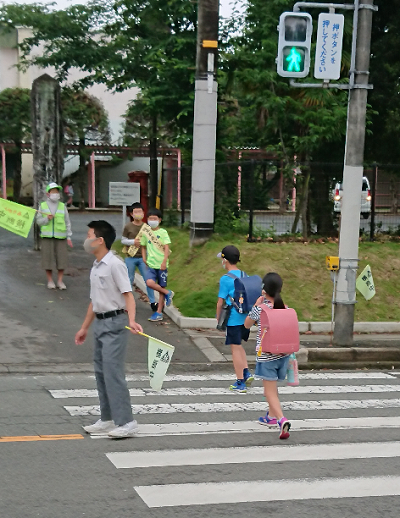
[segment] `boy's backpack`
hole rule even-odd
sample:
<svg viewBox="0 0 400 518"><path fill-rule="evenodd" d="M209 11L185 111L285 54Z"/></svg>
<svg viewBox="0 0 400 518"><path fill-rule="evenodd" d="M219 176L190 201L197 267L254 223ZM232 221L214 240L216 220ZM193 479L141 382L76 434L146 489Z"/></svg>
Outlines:
<svg viewBox="0 0 400 518"><path fill-rule="evenodd" d="M298 351L300 346L299 331L298 321L296 312L293 308L281 309L271 309L265 304L261 304L260 324L261 328L261 346L262 352L266 352L276 354L289 354Z"/></svg>
<svg viewBox="0 0 400 518"><path fill-rule="evenodd" d="M262 293L262 280L258 275L248 276L245 272L241 271L241 276L240 278L229 272L225 274L233 279L234 279L234 287L235 289L233 299L231 298L232 303L239 313L248 313Z"/></svg>

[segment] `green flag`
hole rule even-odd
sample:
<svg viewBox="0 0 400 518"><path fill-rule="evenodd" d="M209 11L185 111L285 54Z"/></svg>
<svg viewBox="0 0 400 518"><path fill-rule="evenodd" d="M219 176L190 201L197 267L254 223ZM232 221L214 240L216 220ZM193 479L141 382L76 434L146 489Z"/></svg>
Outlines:
<svg viewBox="0 0 400 518"><path fill-rule="evenodd" d="M373 279L371 269L368 264L361 273L357 279L356 283L356 287L365 298L368 302L375 294L375 288Z"/></svg>
<svg viewBox="0 0 400 518"><path fill-rule="evenodd" d="M145 334L148 338L148 366L150 381L150 387L157 391L160 391L175 348L171 345L149 336Z"/></svg>
<svg viewBox="0 0 400 518"><path fill-rule="evenodd" d="M35 209L3 199L0 199L0 226L11 232L12 232L21 236L27 238L33 222L36 213Z"/></svg>

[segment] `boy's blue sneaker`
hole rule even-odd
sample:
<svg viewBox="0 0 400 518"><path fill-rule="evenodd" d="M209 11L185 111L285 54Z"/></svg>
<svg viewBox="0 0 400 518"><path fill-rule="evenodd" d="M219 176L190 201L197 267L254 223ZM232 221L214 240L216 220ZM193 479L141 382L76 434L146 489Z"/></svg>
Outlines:
<svg viewBox="0 0 400 518"><path fill-rule="evenodd" d="M148 320L152 322L161 321L163 320L163 315L162 313L154 312Z"/></svg>
<svg viewBox="0 0 400 518"><path fill-rule="evenodd" d="M169 293L165 295L165 304L167 307L171 306L172 301L174 294L175 293L171 290L169 290Z"/></svg>
<svg viewBox="0 0 400 518"><path fill-rule="evenodd" d="M254 377L249 371L244 377L245 386L250 387L253 381L254 381Z"/></svg>
<svg viewBox="0 0 400 518"><path fill-rule="evenodd" d="M246 393L247 391L246 385L244 381L242 380L236 380L236 382L229 387L232 391L240 393Z"/></svg>

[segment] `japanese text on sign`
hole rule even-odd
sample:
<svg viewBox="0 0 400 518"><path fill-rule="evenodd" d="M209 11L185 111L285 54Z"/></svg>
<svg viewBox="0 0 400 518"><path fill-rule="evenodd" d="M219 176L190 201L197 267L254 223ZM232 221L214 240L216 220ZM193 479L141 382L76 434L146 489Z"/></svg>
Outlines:
<svg viewBox="0 0 400 518"><path fill-rule="evenodd" d="M161 390L164 378L170 363L175 348L171 345L149 336L148 341L148 367L149 371L150 385L153 389L158 391Z"/></svg>
<svg viewBox="0 0 400 518"><path fill-rule="evenodd" d="M140 184L132 182L109 182L109 205L129 206L136 202L140 202Z"/></svg>
<svg viewBox="0 0 400 518"><path fill-rule="evenodd" d="M374 296L376 292L371 270L370 266L368 264L361 273L357 279L356 283L356 287L365 298L366 300L370 300Z"/></svg>
<svg viewBox="0 0 400 518"><path fill-rule="evenodd" d="M28 235L32 225L36 212L34 209L4 199L0 199L0 226L7 230L26 238Z"/></svg>
<svg viewBox="0 0 400 518"><path fill-rule="evenodd" d="M318 25L317 40L315 60L314 77L318 79L340 79L343 34L344 22L344 16L340 14L320 13L318 20Z"/></svg>

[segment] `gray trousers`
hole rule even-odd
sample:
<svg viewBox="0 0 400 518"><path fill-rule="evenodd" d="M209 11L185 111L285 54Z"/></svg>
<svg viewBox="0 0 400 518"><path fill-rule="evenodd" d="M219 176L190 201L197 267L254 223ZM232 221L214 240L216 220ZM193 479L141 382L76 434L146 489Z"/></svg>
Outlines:
<svg viewBox="0 0 400 518"><path fill-rule="evenodd" d="M117 426L123 425L133 420L130 397L125 378L125 372L124 367L127 343L128 331L124 328L128 323L126 314L121 314L111 318L100 320L95 317L94 326L94 369L100 403L101 421L108 421L113 420Z"/></svg>

